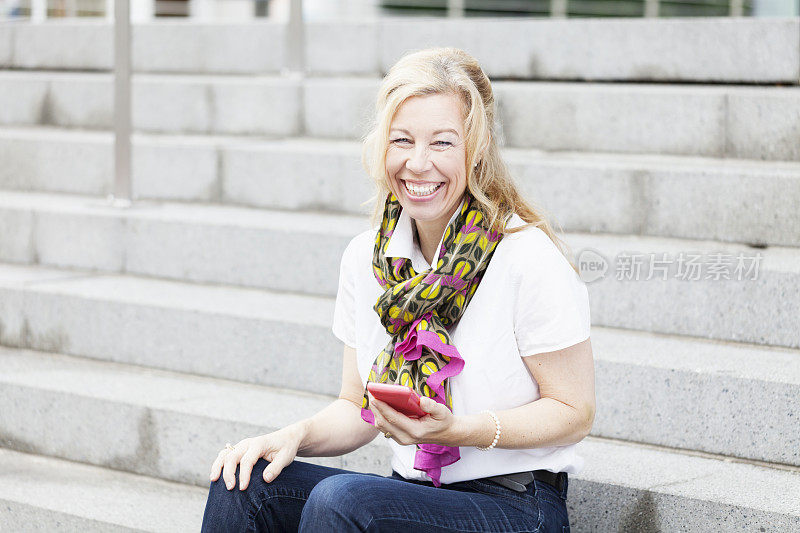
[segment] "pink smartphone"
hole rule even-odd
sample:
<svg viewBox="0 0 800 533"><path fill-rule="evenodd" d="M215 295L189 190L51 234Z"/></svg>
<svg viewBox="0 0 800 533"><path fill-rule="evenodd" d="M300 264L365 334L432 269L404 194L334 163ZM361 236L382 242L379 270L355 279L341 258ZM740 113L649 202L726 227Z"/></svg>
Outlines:
<svg viewBox="0 0 800 533"><path fill-rule="evenodd" d="M417 418L424 417L427 413L420 408L420 396L409 387L402 385L368 382L367 387L368 391L377 399L385 402L398 411L411 418Z"/></svg>

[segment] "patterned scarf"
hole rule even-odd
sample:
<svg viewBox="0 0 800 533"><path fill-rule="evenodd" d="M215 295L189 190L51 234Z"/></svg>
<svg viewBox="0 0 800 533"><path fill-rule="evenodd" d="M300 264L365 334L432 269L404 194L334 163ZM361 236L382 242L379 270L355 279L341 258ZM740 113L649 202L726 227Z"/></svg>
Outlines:
<svg viewBox="0 0 800 533"><path fill-rule="evenodd" d="M502 236L502 232L488 231L486 219L474 197L467 190L466 198L457 217L445 229L436 269L416 273L409 258L384 256L403 207L393 193L387 195L382 222L376 237L373 258L373 272L384 291L373 308L392 339L376 358L369 373L368 382L399 384L411 387L420 395L432 398L452 411L453 407L449 379L462 371L465 362L451 340L448 329L459 320L476 290ZM435 444L418 444L413 468L427 472L436 487L440 486L441 468L460 460L459 448ZM369 399L365 389L361 412L362 419L374 425L374 414L368 409Z"/></svg>

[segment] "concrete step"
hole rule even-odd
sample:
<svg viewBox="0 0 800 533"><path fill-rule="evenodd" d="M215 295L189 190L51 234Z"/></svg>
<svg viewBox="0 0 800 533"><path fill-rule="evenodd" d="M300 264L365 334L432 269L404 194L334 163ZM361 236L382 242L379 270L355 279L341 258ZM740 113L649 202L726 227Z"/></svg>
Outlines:
<svg viewBox="0 0 800 533"><path fill-rule="evenodd" d="M0 342L5 345L234 380L255 384L337 396L340 386L342 345L330 332L333 310L333 300L239 288L202 286L124 276L78 276L61 270L0 266ZM800 411L800 351L650 334L594 326L592 333L598 404L594 435L800 466L800 441L795 421ZM774 436L768 440L757 436L766 434Z"/></svg>
<svg viewBox="0 0 800 533"><path fill-rule="evenodd" d="M406 50L438 46L458 46L478 58L486 74L493 78L747 82L780 82L797 84L800 79L800 21L796 18L759 18L609 19L473 18L450 20L439 17L391 17L382 19L306 23L305 61L310 74L350 74L383 75ZM132 58L134 70L142 72L275 73L285 66L285 24L281 22L211 23L165 20L132 25ZM68 21L48 21L42 24L0 22L0 68L110 70L112 63L112 30L107 21Z"/></svg>
<svg viewBox="0 0 800 533"><path fill-rule="evenodd" d="M772 87L619 83L496 81L493 85L498 106L501 145L511 147L625 153L650 153L796 161L800 158L800 87ZM248 76L139 74L133 77L133 128L146 132L240 134L279 137L305 135L313 137L354 140L365 134L380 79L375 77L308 77L269 75ZM112 75L103 73L0 71L0 125L52 125L73 128L112 128Z"/></svg>
<svg viewBox="0 0 800 533"><path fill-rule="evenodd" d="M93 362L65 356L1 350L3 395L13 394L12 411L1 414L4 434L28 434L33 442L25 445L42 454L64 456L117 469L148 471L149 475L207 487L209 464L224 441L262 433L292 418L303 415L318 400L289 390L273 390L110 363ZM618 530L647 530L728 531L762 528L766 531L788 531L800 526L800 502L790 495L800 492L800 470L734 462L722 457L712 457L590 437L578 445L587 467L579 474L571 476L568 504L575 531ZM326 465L340 460L346 469L389 474L389 449L380 437L352 454L359 456L352 462L344 458L325 458ZM6 451L9 463L16 458L15 468L3 468L4 473L26 471L30 462L46 463L53 460L36 457L20 461L20 456ZM60 493L69 494L82 479L71 471ZM31 502L27 506L15 505L35 516L42 513ZM120 479L131 474L105 472L106 477ZM44 473L28 476L35 485ZM82 472L103 472L81 465ZM15 420L37 421L34 425L20 423ZM53 468L46 470L52 483ZM114 426L113 436L105 429ZM85 431L96 424L96 431Z"/></svg>
<svg viewBox="0 0 800 533"><path fill-rule="evenodd" d="M596 436L635 441L688 450L694 450L789 465L800 466L800 434L797 430L797 419L800 414L800 350L792 350L598 327L592 327L592 342L596 371L597 414L592 434Z"/></svg>
<svg viewBox="0 0 800 533"><path fill-rule="evenodd" d="M123 362L281 387L293 382L296 376L310 374L317 392L334 395L339 393L342 346L330 331L333 313L333 299L233 287L204 285L118 275L98 275L82 272L4 265L0 269L0 344Z"/></svg>
<svg viewBox="0 0 800 533"><path fill-rule="evenodd" d="M298 133L302 93L302 85L296 76L225 76L147 75L143 74L132 77L132 118L134 128L149 131L242 134L277 136L294 135ZM111 73L68 73L52 71L0 71L0 124L13 125L47 124L73 128L111 128L113 123L113 92Z"/></svg>
<svg viewBox="0 0 800 533"><path fill-rule="evenodd" d="M581 452L586 459L586 468L581 474L570 476L568 504L572 532L616 531L641 531L730 532L746 530L777 532L796 531L800 526L800 473L796 470L776 469L744 463L730 462L724 458L711 458L599 439L587 438L580 443Z"/></svg>
<svg viewBox="0 0 800 533"><path fill-rule="evenodd" d="M0 448L0 521L3 531L71 531L94 532L130 532L134 531L165 532L199 531L208 493L207 489L114 470Z"/></svg>
<svg viewBox="0 0 800 533"><path fill-rule="evenodd" d="M628 153L651 153L773 160L800 160L800 87L758 87L738 86L582 83L551 82L533 83L493 83L500 110L499 117L506 145L518 147L534 147L546 150L600 151ZM311 135L315 130L307 128Z"/></svg>
<svg viewBox="0 0 800 533"><path fill-rule="evenodd" d="M365 217L357 216L256 209L230 206L180 203L140 202L130 209L113 208L103 199L81 196L11 192L2 192L0 205L0 260L94 269L112 272L127 272L194 281L209 281L318 294L335 294L341 255L350 239L370 226ZM164 256L164 245L173 250Z"/></svg>
<svg viewBox="0 0 800 533"><path fill-rule="evenodd" d="M225 442L235 443L246 437L264 434L311 416L333 401L335 397L281 388L275 388L135 366L32 351L21 351L0 347L0 356L4 370L0 382L5 407L0 417L2 432L0 445L28 453L58 457L199 486L208 485L211 466ZM390 452L385 439L380 434L369 447L380 447L380 452L367 453L364 448L343 456L306 459L318 464L369 471L377 457ZM232 361L223 353L221 358L230 366ZM389 461L378 464L388 469Z"/></svg>
<svg viewBox="0 0 800 533"><path fill-rule="evenodd" d="M135 133L132 137L132 182L134 198L219 203L281 209L317 209L358 213L368 213L360 204L371 195L370 185L360 162L360 146L359 142L296 137L280 139L224 135L178 135ZM104 196L113 192L113 133L99 130L73 130L48 126L0 127L0 159L5 163L0 169L0 189L65 193ZM788 162L756 163L783 175L800 174L800 164Z"/></svg>
<svg viewBox="0 0 800 533"><path fill-rule="evenodd" d="M800 163L642 154L547 152L531 149L503 148L503 155L523 192L549 210L565 230L717 240L731 242L800 246ZM219 203L291 210L326 210L365 215L371 207L360 205L372 196L371 185L360 163L360 142L301 138L275 140L230 136L135 134L133 138L133 193L135 198ZM0 128L0 188L25 191L58 192L103 196L113 192L113 137L110 132L65 130L59 127Z"/></svg>
<svg viewBox="0 0 800 533"><path fill-rule="evenodd" d="M7 191L0 198L0 261L129 273L188 281L230 284L335 297L341 254L352 237L370 227L366 217L312 212L279 211L227 206L143 201L131 209L118 209L97 198ZM589 284L593 324L598 325L800 348L800 249L784 247L753 248L743 245L710 241L579 233L562 234Z"/></svg>

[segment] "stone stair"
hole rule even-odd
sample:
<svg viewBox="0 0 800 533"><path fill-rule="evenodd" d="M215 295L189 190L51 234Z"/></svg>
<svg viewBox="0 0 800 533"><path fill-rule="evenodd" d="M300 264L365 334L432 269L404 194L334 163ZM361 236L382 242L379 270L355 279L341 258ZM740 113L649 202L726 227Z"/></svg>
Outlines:
<svg viewBox="0 0 800 533"><path fill-rule="evenodd" d="M735 158L800 161L800 87L756 87L745 85L687 85L546 81L498 81L493 83L506 147L537 147L545 150L667 154ZM310 77L304 79L282 75L136 74L132 81L132 125L141 131L180 134L216 134L279 137L305 135L316 138L353 139L362 135L380 79L376 77L352 76ZM111 74L45 71L6 71L0 73L0 95L13 95L17 103L0 111L0 125L28 126L44 124L77 129L111 128L113 119ZM668 121L671 129L661 127Z"/></svg>
<svg viewBox="0 0 800 533"><path fill-rule="evenodd" d="M106 22L0 23L0 378L0 524L12 531L29 529L182 531L199 529L212 461L222 443L270 431L318 411L338 394L340 369L342 344L330 332L340 256L350 237L368 228L369 185L360 166L360 137L380 77L405 49L445 44L466 48L481 61L497 92L505 155L523 190L556 217L573 252L590 250L608 260L627 253L759 255L757 279L676 279L675 265L649 279L625 280L610 275L589 284L598 408L592 435L579 444L587 468L570 479L569 511L574 531L791 531L800 528L800 118L800 19L592 20L420 19L308 24L305 79L283 71L284 25L275 23L203 24L167 21L134 26L133 209L115 210L103 199L112 189L111 28ZM299 459L361 471L389 473L389 451L383 438L343 457Z"/></svg>
<svg viewBox="0 0 800 533"><path fill-rule="evenodd" d="M203 488L126 472L0 448L0 504L2 508L2 525L4 531L79 531L83 532L134 531L200 531L207 490Z"/></svg>
<svg viewBox="0 0 800 533"><path fill-rule="evenodd" d="M330 398L296 391L145 368L137 365L94 361L74 356L1 348L0 359L4 369L0 382L0 394L4 402L18 407L0 417L12 448L24 453L2 450L0 478L5 478L0 498L13 522L30 513L36 521L42 513L52 520L58 512L69 515L65 523L80 520L103 521L107 531L120 523L148 530L197 529L206 495L195 486L207 485L206 470L197 467L216 453L220 441L234 434L259 434L289 422L296 416L308 416L325 405ZM581 451L591 466L570 485L571 507L580 509L581 522L599 530L617 529L641 531L644 526L695 531L753 529L766 526L777 531L790 531L796 524L796 507L788 496L800 491L797 472L704 454L694 454L636 443L591 437L581 443ZM387 471L389 453L379 436L375 442L343 457L315 459L317 463L363 471ZM95 492L110 485L113 491L131 491L135 485L142 493L126 500L119 513L97 513ZM135 503L145 506L154 516L169 515L170 505L178 505L178 515L163 524L134 519L127 508ZM55 503L39 484L72 495ZM153 505L153 493L161 494L160 505ZM70 461L102 466L88 467Z"/></svg>
<svg viewBox="0 0 800 533"><path fill-rule="evenodd" d="M534 148L506 148L502 152L524 191L555 213L566 231L703 239L759 245L800 246L800 162L668 155L562 151L550 152ZM146 200L220 204L285 210L324 211L355 215L368 213L361 204L371 196L370 186L360 167L360 142L304 137L276 139L223 135L181 135L137 133L133 135L133 190L135 197ZM0 187L8 191L65 193L102 197L113 191L113 135L109 132L38 126L0 128ZM735 213L750 207L747 220ZM726 195L715 193L724 187ZM61 179L67 173L72 179Z"/></svg>

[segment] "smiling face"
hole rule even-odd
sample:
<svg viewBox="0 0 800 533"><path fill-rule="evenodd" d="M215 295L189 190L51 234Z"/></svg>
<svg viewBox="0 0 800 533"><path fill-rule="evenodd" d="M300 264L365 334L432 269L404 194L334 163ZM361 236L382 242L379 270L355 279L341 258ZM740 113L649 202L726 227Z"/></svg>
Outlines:
<svg viewBox="0 0 800 533"><path fill-rule="evenodd" d="M386 166L389 188L397 197L401 205L416 222L418 228L426 227L441 234L448 221L460 204L466 189L466 160L464 132L459 99L455 94L433 94L408 98L399 106L391 123L386 158Z"/></svg>

